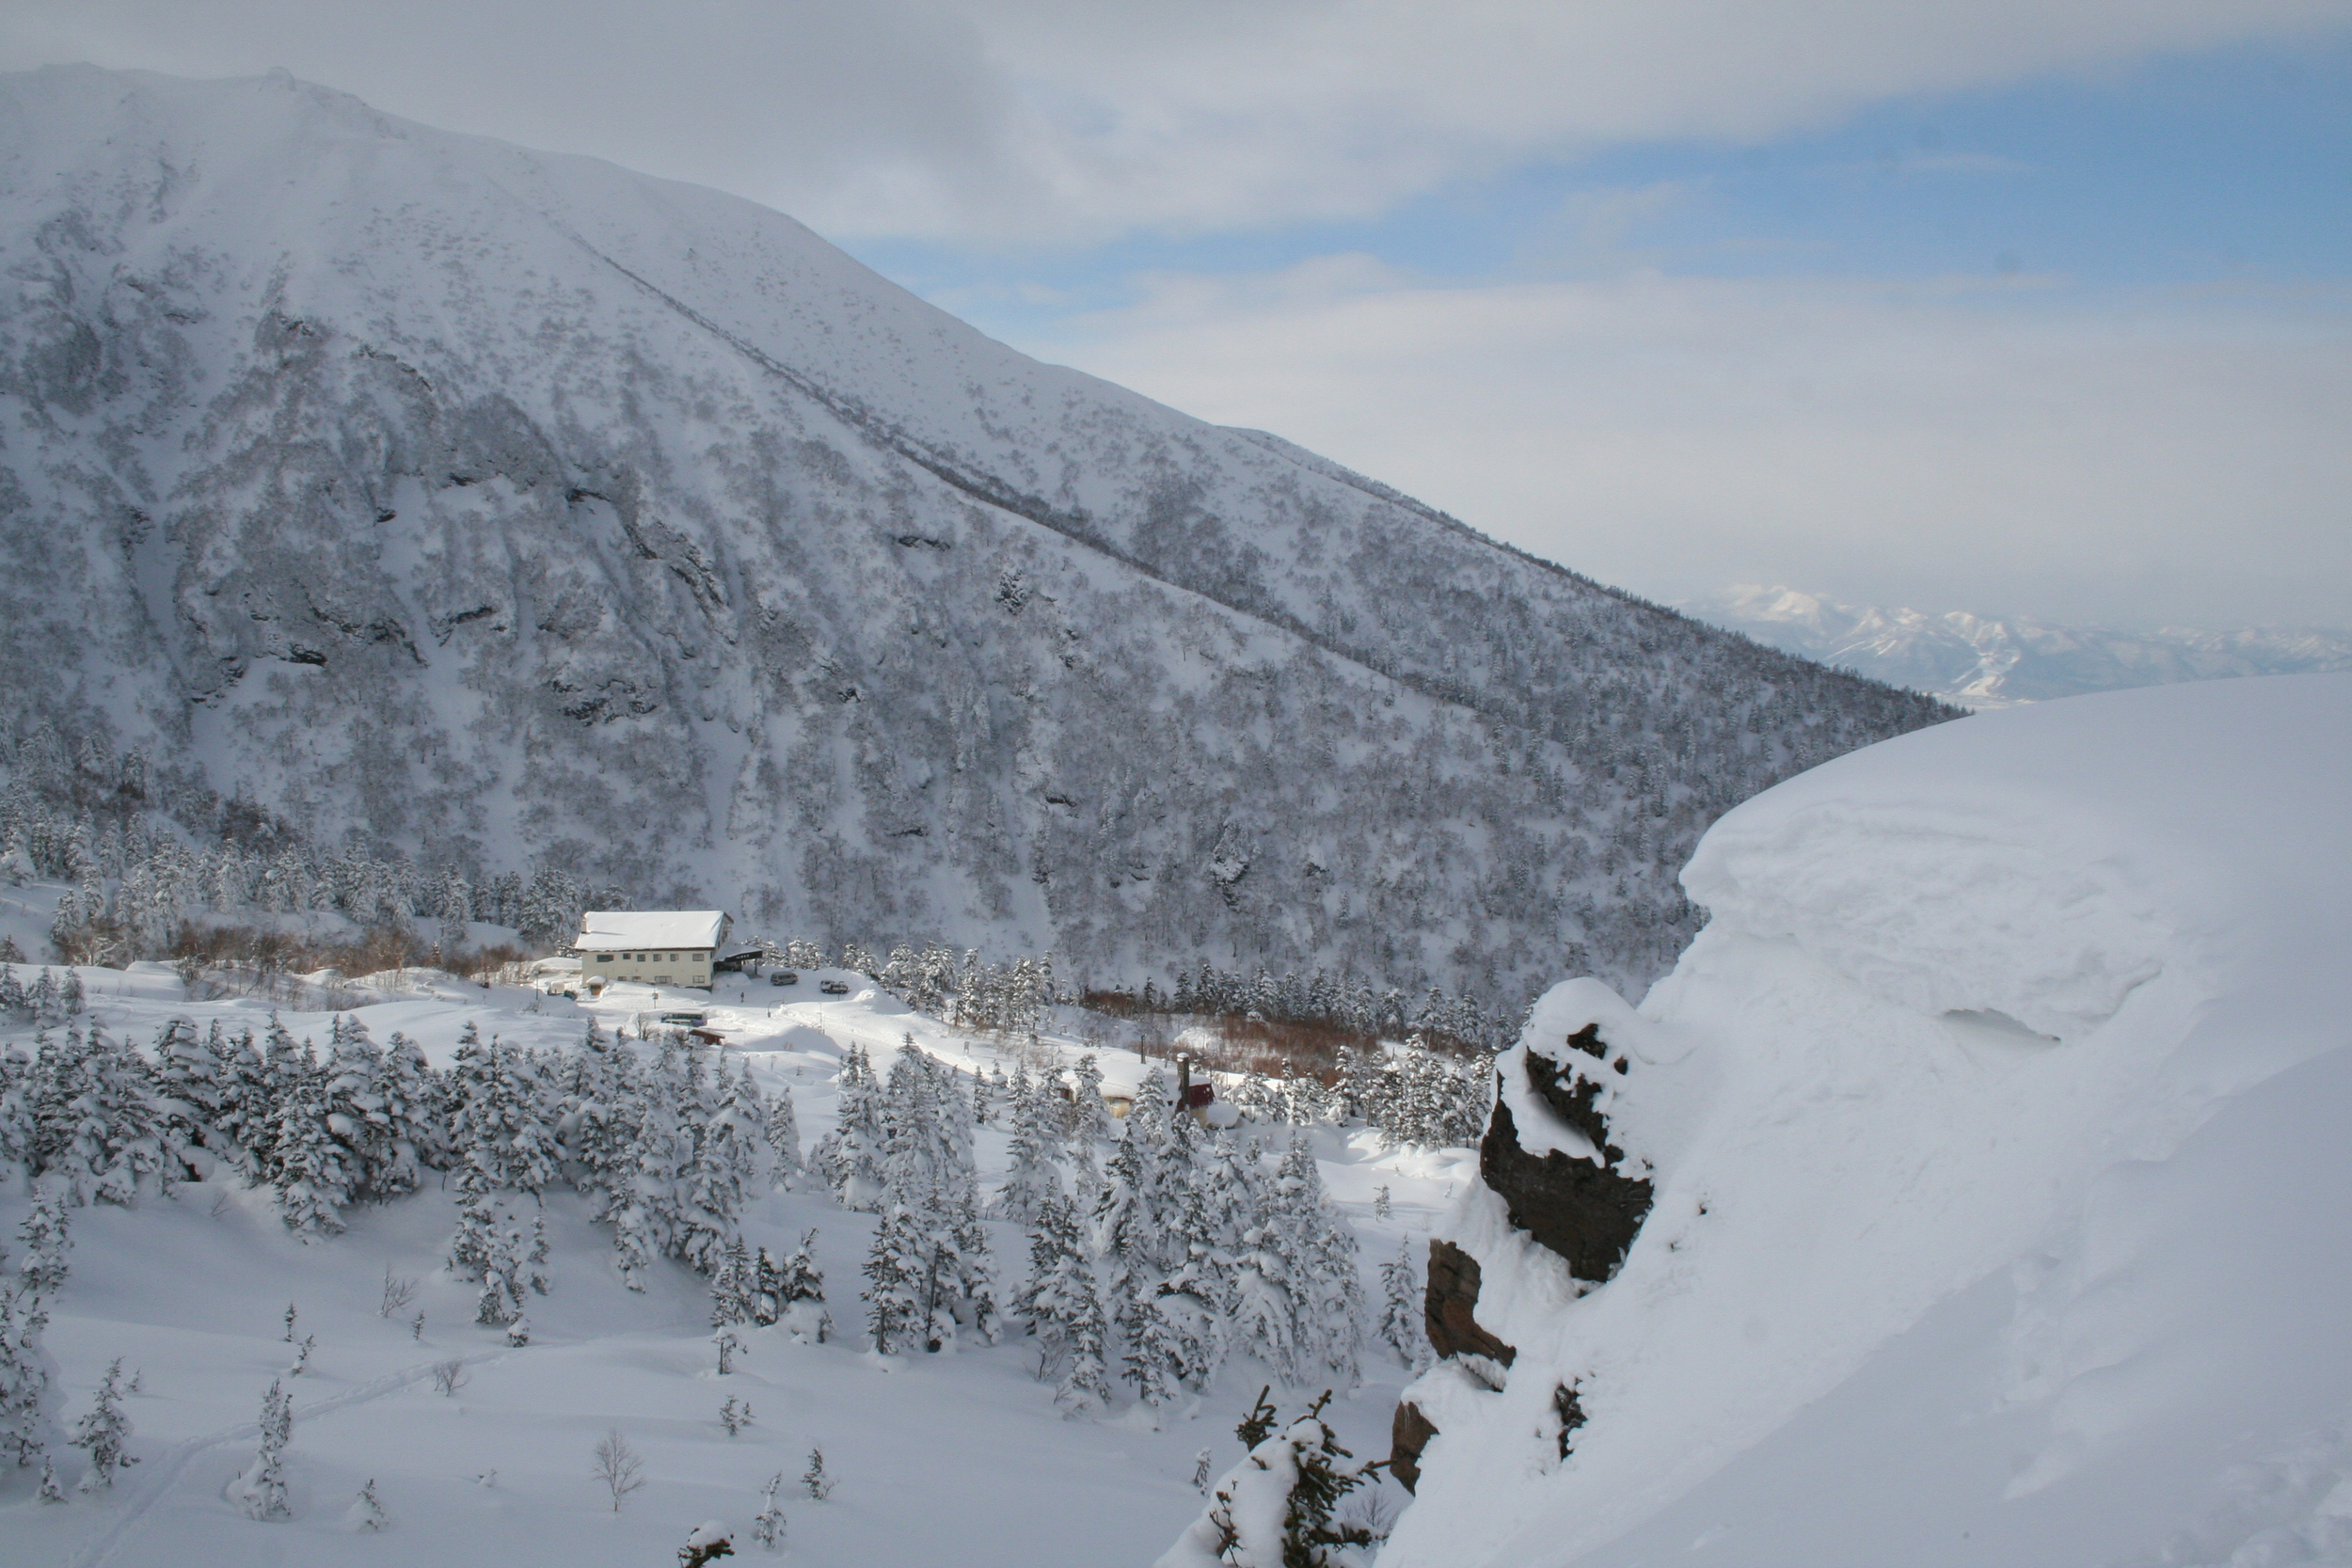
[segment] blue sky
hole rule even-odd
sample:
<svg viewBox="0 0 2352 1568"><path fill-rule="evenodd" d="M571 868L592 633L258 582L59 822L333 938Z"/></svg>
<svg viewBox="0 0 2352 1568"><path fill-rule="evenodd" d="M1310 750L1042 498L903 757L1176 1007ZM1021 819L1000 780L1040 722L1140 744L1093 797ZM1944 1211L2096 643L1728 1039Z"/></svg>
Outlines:
<svg viewBox="0 0 2352 1568"><path fill-rule="evenodd" d="M1734 278L1816 277L1924 279L1951 275L2035 273L2082 293L2207 284L2342 284L2352 277L2352 39L2284 45L2242 45L2087 72L2056 73L1990 90L1892 98L1818 128L1765 139L1647 141L1534 162L1417 196L1363 220L1252 224L1207 232L1140 230L1103 243L1039 246L850 235L839 243L878 270L1001 334L1016 338L1076 309L1104 309L1131 299L1137 277L1157 273L1259 275L1334 253L1371 255L1419 279L1451 282L1581 276L1647 265L1674 275Z"/></svg>
<svg viewBox="0 0 2352 1568"><path fill-rule="evenodd" d="M1640 8L1601 0L18 0L0 13L0 69L74 60L216 77L284 67L399 115L718 187L792 214L885 275L1025 351L1105 376L1212 420L1271 428L1537 552L1660 599L1775 581L1853 599L2118 624L2352 623L2352 0L1693 0Z"/></svg>

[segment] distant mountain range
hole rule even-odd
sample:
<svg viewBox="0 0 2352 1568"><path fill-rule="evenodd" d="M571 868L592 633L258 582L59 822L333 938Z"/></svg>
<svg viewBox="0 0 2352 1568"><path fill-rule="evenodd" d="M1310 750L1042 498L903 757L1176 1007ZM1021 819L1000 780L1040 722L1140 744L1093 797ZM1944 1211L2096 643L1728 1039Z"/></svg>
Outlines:
<svg viewBox="0 0 2352 1568"><path fill-rule="evenodd" d="M1993 708L2109 689L2228 677L2352 670L2352 631L2327 628L2261 627L2220 629L2166 626L2149 630L2050 624L2019 617L1995 618L1961 610L1933 613L1904 608L1851 605L1786 586L1740 585L1678 607L1694 617L1746 634L1761 643L1968 706Z"/></svg>

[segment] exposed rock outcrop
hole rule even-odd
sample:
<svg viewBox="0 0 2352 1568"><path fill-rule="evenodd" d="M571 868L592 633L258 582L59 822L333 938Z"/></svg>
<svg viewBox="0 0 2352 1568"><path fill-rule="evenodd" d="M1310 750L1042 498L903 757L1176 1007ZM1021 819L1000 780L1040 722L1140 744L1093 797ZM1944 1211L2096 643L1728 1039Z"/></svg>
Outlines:
<svg viewBox="0 0 2352 1568"><path fill-rule="evenodd" d="M1615 1168L1625 1154L1610 1140L1607 1121L1596 1105L1601 1085L1530 1049L1523 1055L1529 1085L1549 1110L1586 1137L1603 1158L1598 1162L1553 1149L1538 1156L1522 1148L1507 1096L1499 1096L1480 1152L1481 1180L1506 1201L1510 1223L1565 1259L1576 1278L1601 1283L1613 1275L1653 1203L1652 1183ZM1595 1025L1588 1025L1566 1043L1605 1062L1609 1053ZM1619 1056L1611 1068L1622 1074L1625 1059Z"/></svg>
<svg viewBox="0 0 2352 1568"><path fill-rule="evenodd" d="M1438 1430L1411 1401L1403 1401L1397 1405L1392 1421L1392 1448L1389 1465L1390 1471L1409 1493L1416 1493L1421 1473L1419 1461L1428 1442L1438 1434Z"/></svg>
<svg viewBox="0 0 2352 1568"><path fill-rule="evenodd" d="M1474 1314L1481 1283L1481 1269L1475 1259L1451 1242L1437 1238L1431 1242L1424 1293L1424 1330L1434 1352L1441 1358L1470 1356L1485 1358L1508 1369L1517 1358L1518 1351L1476 1322ZM1403 1400L1397 1407L1392 1422L1391 1471L1410 1493L1418 1484L1421 1454L1438 1430L1416 1403Z"/></svg>
<svg viewBox="0 0 2352 1568"><path fill-rule="evenodd" d="M1517 1351L1474 1321L1474 1312L1481 1282L1480 1265L1471 1256L1452 1243L1438 1238L1431 1243L1424 1293L1424 1328L1433 1351L1441 1358L1466 1354L1486 1356L1508 1368L1516 1358Z"/></svg>

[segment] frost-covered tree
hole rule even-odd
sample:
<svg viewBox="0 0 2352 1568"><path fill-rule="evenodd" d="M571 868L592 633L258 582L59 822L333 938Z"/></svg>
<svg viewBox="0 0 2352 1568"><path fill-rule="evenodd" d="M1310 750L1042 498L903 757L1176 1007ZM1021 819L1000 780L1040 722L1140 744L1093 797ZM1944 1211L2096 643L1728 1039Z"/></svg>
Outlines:
<svg viewBox="0 0 2352 1568"><path fill-rule="evenodd" d="M764 1139L769 1156L770 1182L778 1191L790 1186L801 1172L803 1164L793 1098L789 1085L780 1084L772 1094L767 1097Z"/></svg>
<svg viewBox="0 0 2352 1568"><path fill-rule="evenodd" d="M1109 1326L1077 1209L1071 1199L1057 1193L1049 1196L1030 1225L1030 1273L1014 1300L1014 1309L1039 1339L1041 1374L1058 1372L1057 1402L1072 1413L1109 1405L1111 1395L1107 1358Z"/></svg>
<svg viewBox="0 0 2352 1568"><path fill-rule="evenodd" d="M19 1238L24 1251L18 1275L24 1287L35 1295L54 1300L69 1279L71 1250L71 1214L63 1184L54 1180L36 1181L24 1220L20 1224Z"/></svg>
<svg viewBox="0 0 2352 1568"><path fill-rule="evenodd" d="M87 1494L110 1491L116 1470L129 1467L137 1462L126 1449L135 1427L121 1406L122 1359L118 1357L110 1364L93 1398L92 1408L82 1417L70 1442L87 1451L90 1465L78 1489Z"/></svg>
<svg viewBox="0 0 2352 1568"><path fill-rule="evenodd" d="M709 1283L710 1305L709 1321L713 1328L759 1321L760 1305L758 1270L739 1237L729 1245L711 1273ZM764 1260L767 1250L763 1247L759 1254Z"/></svg>
<svg viewBox="0 0 2352 1568"><path fill-rule="evenodd" d="M772 1552L781 1548L786 1534L787 1518L777 1499L786 1479L782 1471L774 1474L762 1489L762 1506L752 1525L753 1538L765 1549Z"/></svg>
<svg viewBox="0 0 2352 1568"><path fill-rule="evenodd" d="M377 1493L375 1481L372 1476L363 1483L345 1517L346 1526L355 1531L368 1533L380 1532L389 1527L390 1519Z"/></svg>
<svg viewBox="0 0 2352 1568"><path fill-rule="evenodd" d="M565 1062L557 1130L570 1161L574 1187L595 1200L596 1220L612 1224L633 1199L637 1155L646 1095L633 1056L605 1035L592 1018L582 1041Z"/></svg>
<svg viewBox="0 0 2352 1568"><path fill-rule="evenodd" d="M853 1044L845 1054L836 1081L840 1089L835 1129L821 1141L810 1163L844 1208L868 1212L880 1206L885 1189L882 1168L887 1141L882 1114L882 1086L878 1084L864 1047Z"/></svg>
<svg viewBox="0 0 2352 1568"><path fill-rule="evenodd" d="M515 1189L536 1197L554 1179L560 1151L547 1115L549 1109L536 1061L492 1037L485 1047L470 1022L463 1031L448 1079L450 1139L456 1161L477 1171L491 1190Z"/></svg>
<svg viewBox="0 0 2352 1568"><path fill-rule="evenodd" d="M696 1108L689 1163L679 1186L678 1227L670 1250L691 1267L707 1275L716 1270L739 1237L739 1215L757 1177L766 1117L757 1088L747 1076L731 1076L723 1065L706 1076L699 1055L691 1058L685 1096Z"/></svg>
<svg viewBox="0 0 2352 1568"><path fill-rule="evenodd" d="M70 1202L135 1206L144 1183L170 1185L185 1163L166 1155L166 1120L158 1108L147 1063L135 1052L125 1050L93 1022L86 1036L70 1025L59 1041L38 1040L31 1085L35 1126L33 1171L63 1181Z"/></svg>
<svg viewBox="0 0 2352 1568"><path fill-rule="evenodd" d="M1418 1371L1425 1366L1430 1355L1424 1324L1423 1291L1408 1242L1401 1243L1397 1258L1381 1266L1383 1305L1376 1331L1381 1341L1395 1352L1406 1368Z"/></svg>
<svg viewBox="0 0 2352 1568"><path fill-rule="evenodd" d="M1009 1167L994 1206L995 1216L1025 1225L1036 1218L1048 1200L1062 1191L1057 1154L1059 1146L1057 1107L1042 1089L1032 1085L1025 1067L1017 1068L1009 1087L1011 1128L1009 1151Z"/></svg>
<svg viewBox="0 0 2352 1568"><path fill-rule="evenodd" d="M280 1521L291 1516L285 1470L285 1449L290 1442L293 1426L292 1400L279 1381L274 1381L263 1396L261 1414L259 1444L253 1463L231 1482L229 1493L249 1518L264 1521Z"/></svg>
<svg viewBox="0 0 2352 1568"><path fill-rule="evenodd" d="M273 1174L276 1105L266 1046L246 1028L225 1040L218 1074L220 1100L215 1128L222 1146L220 1150L248 1185L268 1181ZM269 1026L273 1033L283 1033L274 1013Z"/></svg>
<svg viewBox="0 0 2352 1568"><path fill-rule="evenodd" d="M1069 1136L1090 1144L1102 1141L1111 1135L1111 1118L1102 1090L1103 1079L1093 1053L1082 1053L1072 1071L1073 1085Z"/></svg>
<svg viewBox="0 0 2352 1568"><path fill-rule="evenodd" d="M1297 1331L1295 1381L1305 1382L1327 1376L1351 1388L1360 1374L1359 1350L1364 1331L1364 1311L1359 1251L1353 1233L1326 1195L1311 1151L1303 1140L1294 1140L1275 1177L1277 1244L1292 1273Z"/></svg>
<svg viewBox="0 0 2352 1568"><path fill-rule="evenodd" d="M447 1163L446 1143L442 1132L438 1076L429 1066L419 1045L396 1030L384 1045L376 1088L382 1129L379 1159L370 1171L371 1196L389 1198L416 1189L421 1183L423 1168L438 1168Z"/></svg>
<svg viewBox="0 0 2352 1568"><path fill-rule="evenodd" d="M813 1249L818 1232L813 1227L803 1233L792 1254L773 1274L771 1298L775 1306L776 1318L795 1338L806 1342L823 1343L831 1335L832 1322L826 1308L822 1275L814 1259ZM760 1255L765 1281L768 1255L764 1247Z"/></svg>
<svg viewBox="0 0 2352 1568"><path fill-rule="evenodd" d="M987 1345L996 1342L1001 1331L1001 1317L996 1301L992 1250L974 1198L968 1187L959 1205L946 1216L943 1227L935 1217L928 1306L927 1349L936 1351L966 1331Z"/></svg>
<svg viewBox="0 0 2352 1568"><path fill-rule="evenodd" d="M57 1368L41 1340L48 1320L48 1291L37 1287L31 1269L9 1270L7 1250L0 1247L0 1452L21 1467L45 1463L56 1428L53 1402Z"/></svg>
<svg viewBox="0 0 2352 1568"><path fill-rule="evenodd" d="M898 1354L914 1344L929 1317L926 1287L932 1261L929 1238L914 1215L905 1205L894 1204L882 1211L863 1273L868 1284L861 1295L868 1307L868 1333L876 1352L884 1354Z"/></svg>
<svg viewBox="0 0 2352 1568"><path fill-rule="evenodd" d="M276 1168L272 1183L278 1210L287 1227L305 1239L341 1233L344 1227L341 1211L352 1201L352 1180L344 1163L351 1152L329 1123L330 1109L326 1074L309 1052L285 1073L272 1138Z"/></svg>
<svg viewBox="0 0 2352 1568"><path fill-rule="evenodd" d="M181 1163L187 1173L200 1176L210 1164L199 1157L191 1162L186 1151L203 1150L222 1159L235 1158L220 1132L229 1046L219 1021L214 1020L208 1036L200 1036L191 1021L181 1018L169 1021L159 1032L152 1048L154 1086L167 1145L181 1151Z"/></svg>
<svg viewBox="0 0 2352 1568"><path fill-rule="evenodd" d="M882 1140L880 1178L886 1199L929 1210L954 1208L974 1193L975 1177L967 1103L954 1086L953 1074L914 1045L910 1037L894 1060L882 1101Z"/></svg>

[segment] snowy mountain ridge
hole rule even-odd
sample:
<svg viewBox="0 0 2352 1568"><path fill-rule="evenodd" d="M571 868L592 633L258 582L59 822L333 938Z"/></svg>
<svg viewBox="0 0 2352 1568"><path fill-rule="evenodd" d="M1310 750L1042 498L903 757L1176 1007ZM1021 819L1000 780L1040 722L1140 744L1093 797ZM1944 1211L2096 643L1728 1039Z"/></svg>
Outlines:
<svg viewBox="0 0 2352 1568"><path fill-rule="evenodd" d="M205 84L72 67L0 81L1 657L11 672L0 737L53 730L146 753L173 790L230 800L321 846L489 873L549 864L649 901L724 907L778 934L1058 952L1071 978L1134 979L1188 959L1352 972L1411 990L1435 982L1511 1006L1569 962L1634 985L1661 970L1694 923L1670 875L1706 823L1742 798L1820 759L1947 716L1938 705L1770 652L1526 557L1275 437L1212 427L1082 374L1027 360L879 278L787 218L725 196L406 123L288 77Z"/></svg>
<svg viewBox="0 0 2352 1568"><path fill-rule="evenodd" d="M2104 690L2193 680L2352 670L2352 631L2307 627L2201 628L2171 626L2138 631L2104 626L2058 625L2022 617L1989 617L1960 610L1938 613L1845 603L1787 586L1740 585L1679 606L1684 611L1778 648L1980 710Z"/></svg>

